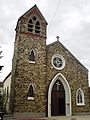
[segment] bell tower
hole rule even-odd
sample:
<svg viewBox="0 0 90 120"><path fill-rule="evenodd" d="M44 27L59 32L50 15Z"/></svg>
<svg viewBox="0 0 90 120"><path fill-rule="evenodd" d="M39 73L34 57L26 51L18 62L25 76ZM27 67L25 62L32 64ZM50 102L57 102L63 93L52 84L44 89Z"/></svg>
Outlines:
<svg viewBox="0 0 90 120"><path fill-rule="evenodd" d="M13 113L30 112L42 114L43 114L44 116L46 107L45 100L45 90L46 72L46 31L47 23L45 19L35 4L34 6L19 18L17 23L16 30L16 36L15 41L14 52L12 68L11 88L10 105L10 111Z"/></svg>

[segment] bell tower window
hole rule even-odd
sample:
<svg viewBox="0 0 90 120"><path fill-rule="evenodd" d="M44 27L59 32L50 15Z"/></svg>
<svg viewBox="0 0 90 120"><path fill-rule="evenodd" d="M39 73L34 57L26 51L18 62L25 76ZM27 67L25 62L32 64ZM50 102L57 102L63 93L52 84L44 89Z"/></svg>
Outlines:
<svg viewBox="0 0 90 120"><path fill-rule="evenodd" d="M37 17L36 16L32 16L28 22L28 32L35 33L33 34L37 33L35 34L40 34L40 30L41 26L40 28L40 23Z"/></svg>
<svg viewBox="0 0 90 120"><path fill-rule="evenodd" d="M35 22L37 18L34 16L33 15L33 19Z"/></svg>
<svg viewBox="0 0 90 120"><path fill-rule="evenodd" d="M33 23L31 18L28 23L28 31L33 32Z"/></svg>
<svg viewBox="0 0 90 120"><path fill-rule="evenodd" d="M37 21L35 27L35 33L40 33L40 25L39 21Z"/></svg>

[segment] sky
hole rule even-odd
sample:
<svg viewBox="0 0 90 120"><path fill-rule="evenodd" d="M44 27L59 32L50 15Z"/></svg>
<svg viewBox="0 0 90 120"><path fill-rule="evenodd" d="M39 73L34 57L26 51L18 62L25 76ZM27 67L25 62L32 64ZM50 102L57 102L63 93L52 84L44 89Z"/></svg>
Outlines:
<svg viewBox="0 0 90 120"><path fill-rule="evenodd" d="M15 29L17 22L18 18L28 10L36 4L45 18L48 23L47 30L47 44L56 41L56 36L58 36L60 37L60 41L76 58L90 71L90 27L90 0L0 0L0 44L1 48L0 49L1 50L3 51L2 56L3 54L3 58L0 60L0 64L5 66L0 74L0 81L3 81L5 78L9 73L11 71L12 65L11 66L12 60L15 36Z"/></svg>

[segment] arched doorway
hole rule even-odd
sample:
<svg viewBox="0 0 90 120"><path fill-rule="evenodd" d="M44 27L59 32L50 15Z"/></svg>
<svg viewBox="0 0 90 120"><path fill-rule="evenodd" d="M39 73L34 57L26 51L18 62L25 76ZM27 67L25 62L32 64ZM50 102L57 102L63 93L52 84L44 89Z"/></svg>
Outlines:
<svg viewBox="0 0 90 120"><path fill-rule="evenodd" d="M71 114L71 92L70 87L67 81L64 76L60 73L58 73L52 80L49 87L48 94L48 117L51 117L53 115L63 115L70 116ZM59 89L59 90L58 92L57 90L55 94L55 89ZM58 107L54 108L55 107L55 106L56 105ZM54 105L54 102L56 104ZM54 109L55 109L57 110L55 111Z"/></svg>
<svg viewBox="0 0 90 120"><path fill-rule="evenodd" d="M57 79L53 86L51 96L51 115L54 116L65 115L65 92L64 87L60 80L58 79Z"/></svg>

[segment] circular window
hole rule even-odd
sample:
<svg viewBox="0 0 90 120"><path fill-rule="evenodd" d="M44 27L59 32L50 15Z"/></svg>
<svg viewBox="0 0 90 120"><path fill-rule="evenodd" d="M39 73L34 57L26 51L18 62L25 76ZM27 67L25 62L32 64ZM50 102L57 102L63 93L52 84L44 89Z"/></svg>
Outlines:
<svg viewBox="0 0 90 120"><path fill-rule="evenodd" d="M52 57L52 64L54 68L60 70L64 68L65 66L65 60L62 55L56 54Z"/></svg>

